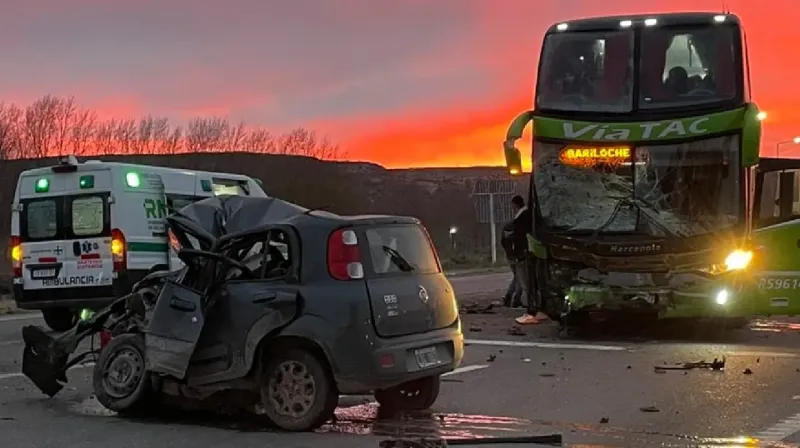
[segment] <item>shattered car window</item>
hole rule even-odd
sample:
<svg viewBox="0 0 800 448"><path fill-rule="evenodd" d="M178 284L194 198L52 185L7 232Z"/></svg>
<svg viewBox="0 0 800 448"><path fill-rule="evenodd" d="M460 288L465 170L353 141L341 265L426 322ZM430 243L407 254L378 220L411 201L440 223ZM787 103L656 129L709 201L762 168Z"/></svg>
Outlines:
<svg viewBox="0 0 800 448"><path fill-rule="evenodd" d="M585 160L566 157L563 145L537 143L535 147L535 184L542 217L547 226L566 231L628 232L653 236L694 236L729 227L737 223L740 215L738 165L739 136L726 136L707 140L667 145L643 146L631 149L629 154L616 154L614 159L603 159L597 148L590 148L571 153L583 156Z"/></svg>

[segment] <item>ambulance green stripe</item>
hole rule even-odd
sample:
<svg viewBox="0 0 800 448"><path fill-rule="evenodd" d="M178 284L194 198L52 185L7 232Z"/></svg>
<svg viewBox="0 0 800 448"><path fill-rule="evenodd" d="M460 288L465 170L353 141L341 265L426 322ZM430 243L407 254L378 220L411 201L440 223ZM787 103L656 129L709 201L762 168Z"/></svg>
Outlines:
<svg viewBox="0 0 800 448"><path fill-rule="evenodd" d="M166 252L168 249L168 244L166 243L135 242L129 242L128 245L128 252Z"/></svg>

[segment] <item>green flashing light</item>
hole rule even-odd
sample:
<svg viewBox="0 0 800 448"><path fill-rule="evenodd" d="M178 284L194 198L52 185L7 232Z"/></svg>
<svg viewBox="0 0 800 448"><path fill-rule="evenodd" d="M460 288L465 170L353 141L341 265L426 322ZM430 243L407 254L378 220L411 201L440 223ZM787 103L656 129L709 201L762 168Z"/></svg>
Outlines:
<svg viewBox="0 0 800 448"><path fill-rule="evenodd" d="M36 181L35 188L35 192L39 193L48 192L49 190L49 180L46 178L41 178Z"/></svg>
<svg viewBox="0 0 800 448"><path fill-rule="evenodd" d="M84 175L86 176L81 176L79 180L79 187L82 189L90 189L94 188L94 176L90 175Z"/></svg>
<svg viewBox="0 0 800 448"><path fill-rule="evenodd" d="M204 192L209 192L213 191L213 187L211 182L208 180L201 180L201 187Z"/></svg>
<svg viewBox="0 0 800 448"><path fill-rule="evenodd" d="M128 172L130 173L127 173L125 178L128 186L134 188L138 188L141 184L139 175L137 173L133 172Z"/></svg>
<svg viewBox="0 0 800 448"><path fill-rule="evenodd" d="M90 319L94 316L95 312L89 309L82 309L80 313L80 320L85 321L89 320Z"/></svg>

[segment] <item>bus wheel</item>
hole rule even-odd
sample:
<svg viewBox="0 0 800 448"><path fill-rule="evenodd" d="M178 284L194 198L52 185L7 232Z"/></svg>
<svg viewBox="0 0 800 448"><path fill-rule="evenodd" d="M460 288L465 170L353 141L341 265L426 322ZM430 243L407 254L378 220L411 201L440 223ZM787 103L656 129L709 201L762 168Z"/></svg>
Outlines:
<svg viewBox="0 0 800 448"><path fill-rule="evenodd" d="M750 319L746 317L730 317L725 319L724 323L725 329L743 329L747 327L750 323Z"/></svg>
<svg viewBox="0 0 800 448"><path fill-rule="evenodd" d="M43 309L42 312L43 318L48 327L57 332L63 332L69 330L77 324L78 320L78 313L68 308L51 308L47 309Z"/></svg>

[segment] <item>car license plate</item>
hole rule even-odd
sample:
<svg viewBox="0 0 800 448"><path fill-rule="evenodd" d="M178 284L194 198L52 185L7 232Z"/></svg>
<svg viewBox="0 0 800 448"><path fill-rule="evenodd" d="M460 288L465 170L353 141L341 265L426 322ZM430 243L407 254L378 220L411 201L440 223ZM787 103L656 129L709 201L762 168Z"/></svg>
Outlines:
<svg viewBox="0 0 800 448"><path fill-rule="evenodd" d="M415 350L415 354L418 366L423 369L434 366L440 364L440 362L437 351L436 346L422 349Z"/></svg>
<svg viewBox="0 0 800 448"><path fill-rule="evenodd" d="M42 279L51 278L56 276L56 268L51 268L49 269L44 269L32 270L31 275L33 279Z"/></svg>

